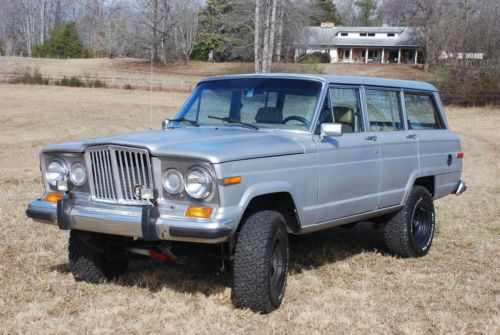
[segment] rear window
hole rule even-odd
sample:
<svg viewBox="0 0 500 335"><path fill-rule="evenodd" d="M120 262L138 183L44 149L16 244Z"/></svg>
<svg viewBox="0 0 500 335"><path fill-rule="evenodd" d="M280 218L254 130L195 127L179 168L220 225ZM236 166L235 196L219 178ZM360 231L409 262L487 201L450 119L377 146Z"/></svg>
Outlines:
<svg viewBox="0 0 500 335"><path fill-rule="evenodd" d="M440 118L432 98L432 96L424 94L413 94L405 93L405 105L409 129L417 130L434 129L443 129L444 127L443 123Z"/></svg>
<svg viewBox="0 0 500 335"><path fill-rule="evenodd" d="M401 116L401 110L399 100L399 92L393 91L380 90L366 89L366 102L368 111L370 127L370 131L387 131L404 130L404 123Z"/></svg>

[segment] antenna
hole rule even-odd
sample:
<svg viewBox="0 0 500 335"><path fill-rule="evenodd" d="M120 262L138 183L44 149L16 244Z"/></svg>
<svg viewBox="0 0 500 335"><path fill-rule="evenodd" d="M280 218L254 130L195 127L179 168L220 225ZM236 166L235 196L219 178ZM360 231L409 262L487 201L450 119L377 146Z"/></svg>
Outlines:
<svg viewBox="0 0 500 335"><path fill-rule="evenodd" d="M153 77L153 47L152 45L151 52L150 71L150 128L152 131L153 127L153 81L152 83Z"/></svg>

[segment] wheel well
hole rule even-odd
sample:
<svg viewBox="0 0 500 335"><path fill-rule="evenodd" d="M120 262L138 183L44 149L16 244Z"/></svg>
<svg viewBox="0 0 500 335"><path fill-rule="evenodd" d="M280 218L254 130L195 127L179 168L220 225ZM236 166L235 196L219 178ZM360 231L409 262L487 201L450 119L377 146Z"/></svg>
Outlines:
<svg viewBox="0 0 500 335"><path fill-rule="evenodd" d="M425 187L430 192L432 196L434 196L435 188L435 177L433 176L428 176L424 177L421 177L416 179L413 186L418 185Z"/></svg>
<svg viewBox="0 0 500 335"><path fill-rule="evenodd" d="M296 211L296 207L292 197L288 192L279 192L278 193L274 193L257 196L252 199L248 205L243 215L241 222L244 222L248 216L256 212L264 210L274 210L280 212L284 216L288 230L292 232L296 232L300 230L300 222Z"/></svg>

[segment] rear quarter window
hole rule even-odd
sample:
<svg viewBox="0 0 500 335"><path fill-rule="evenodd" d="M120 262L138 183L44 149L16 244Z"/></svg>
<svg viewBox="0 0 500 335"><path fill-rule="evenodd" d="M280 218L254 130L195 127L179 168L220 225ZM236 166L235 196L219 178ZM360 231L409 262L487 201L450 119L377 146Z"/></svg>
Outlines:
<svg viewBox="0 0 500 335"><path fill-rule="evenodd" d="M435 106L432 96L427 94L414 94L405 93L405 106L409 129L417 130L434 129L443 129L444 125Z"/></svg>

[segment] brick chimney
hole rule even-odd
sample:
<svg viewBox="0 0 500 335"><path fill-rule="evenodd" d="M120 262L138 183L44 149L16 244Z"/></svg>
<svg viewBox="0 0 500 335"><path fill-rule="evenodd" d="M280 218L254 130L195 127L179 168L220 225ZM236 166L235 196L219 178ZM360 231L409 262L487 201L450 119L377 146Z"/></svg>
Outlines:
<svg viewBox="0 0 500 335"><path fill-rule="evenodd" d="M321 22L320 27L323 28L333 28L335 27L335 23L333 22Z"/></svg>

